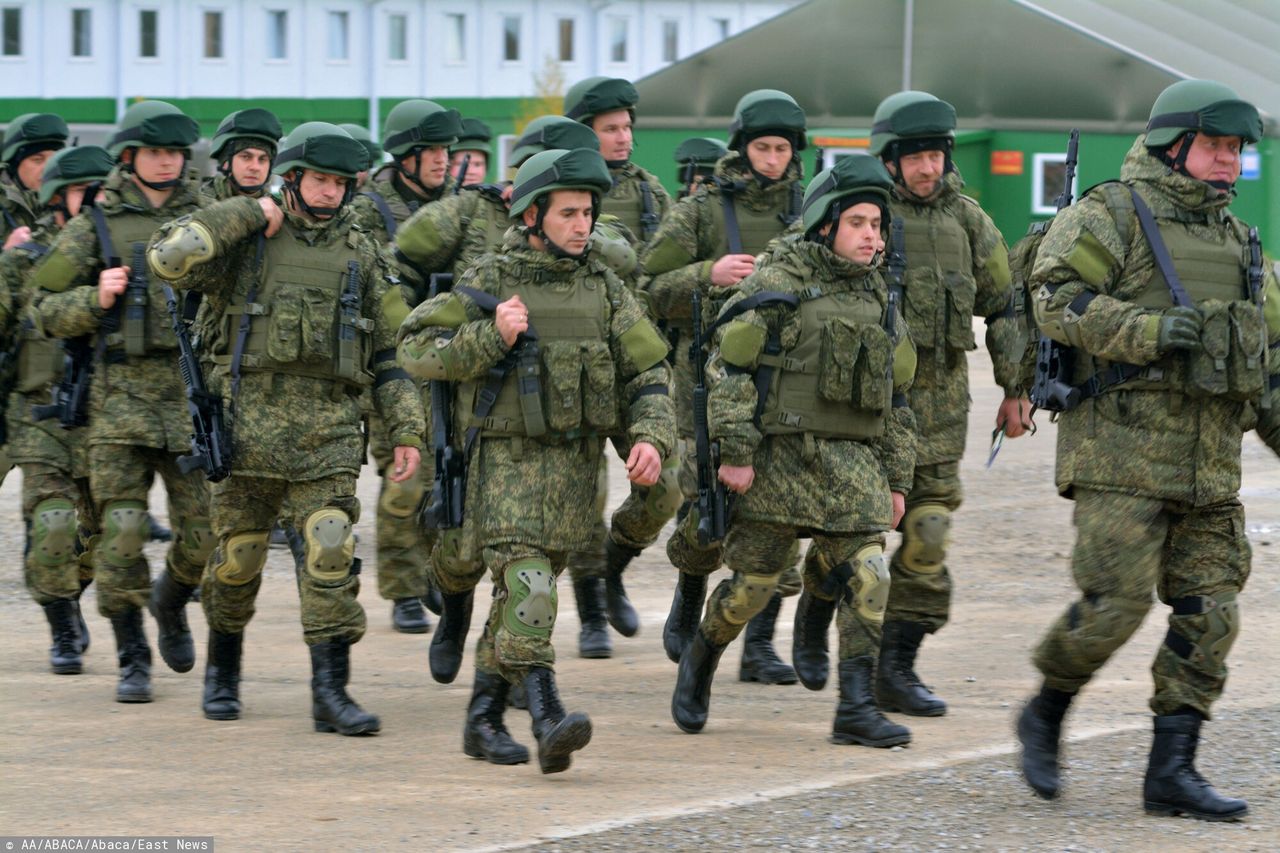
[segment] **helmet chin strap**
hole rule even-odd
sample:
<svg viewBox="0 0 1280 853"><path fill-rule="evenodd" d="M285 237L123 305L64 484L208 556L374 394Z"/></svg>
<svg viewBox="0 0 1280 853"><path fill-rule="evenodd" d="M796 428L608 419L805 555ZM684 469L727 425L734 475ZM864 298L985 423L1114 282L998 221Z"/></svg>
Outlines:
<svg viewBox="0 0 1280 853"><path fill-rule="evenodd" d="M231 166L231 160L224 160L219 164L218 169L219 173L225 176L233 188L238 193L244 195L253 195L260 192L267 186L269 181L265 181L255 185L245 185L240 183L234 176Z"/></svg>
<svg viewBox="0 0 1280 853"><path fill-rule="evenodd" d="M354 181L349 181L346 186L342 200L337 207L322 207L309 205L303 198L300 189L301 170L294 170L292 179L287 179L282 183L285 194L291 199L294 206L316 219L320 220L332 218L340 213L343 208L352 198L354 190Z"/></svg>
<svg viewBox="0 0 1280 853"><path fill-rule="evenodd" d="M433 191L422 183L419 177L421 165L422 152L426 149L418 147L413 150L413 167L412 171L405 169L400 158L396 158L393 162L393 167L400 176L402 180L413 185L423 196L430 197Z"/></svg>
<svg viewBox="0 0 1280 853"><path fill-rule="evenodd" d="M548 207L545 196L541 196L534 202L537 213L535 223L531 226L526 226L526 233L537 237L545 243L548 253L557 258L565 258L580 261L586 257L586 250L578 254L571 254L556 243L547 235L543 227ZM597 198L593 196L592 209L592 229L598 218L600 202Z"/></svg>
<svg viewBox="0 0 1280 853"><path fill-rule="evenodd" d="M1182 143L1176 155L1170 153L1173 143L1165 147L1161 151L1160 157L1172 171L1196 180L1186 169L1186 161L1197 131L1190 130L1183 133L1180 139ZM1201 181L1224 194L1230 192L1234 186L1233 182L1215 180Z"/></svg>
<svg viewBox="0 0 1280 853"><path fill-rule="evenodd" d="M143 185L153 190L162 191L174 188L180 184L188 163L188 156L184 151L182 165L178 177L166 181L152 182L145 179L134 169L133 157L122 163L122 170L133 175L134 179Z"/></svg>

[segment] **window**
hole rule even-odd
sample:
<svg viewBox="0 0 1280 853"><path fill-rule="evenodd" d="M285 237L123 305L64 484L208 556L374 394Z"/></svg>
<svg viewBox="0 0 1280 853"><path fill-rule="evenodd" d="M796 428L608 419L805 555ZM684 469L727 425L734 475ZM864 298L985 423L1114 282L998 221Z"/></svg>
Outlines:
<svg viewBox="0 0 1280 853"><path fill-rule="evenodd" d="M444 51L446 63L457 64L465 62L466 58L465 44L466 40L466 14L455 13L445 14L445 42Z"/></svg>
<svg viewBox="0 0 1280 853"><path fill-rule="evenodd" d="M728 38L730 34L730 20L727 18L713 18L712 21L713 28L719 40L723 40Z"/></svg>
<svg viewBox="0 0 1280 853"><path fill-rule="evenodd" d="M349 13L345 11L329 11L328 16L328 60L343 61L349 60Z"/></svg>
<svg viewBox="0 0 1280 853"><path fill-rule="evenodd" d="M1053 215L1057 210L1056 201L1064 187L1066 171L1066 157L1065 153L1038 153L1033 155L1033 167L1032 214ZM1072 196L1076 194L1076 182L1073 178Z"/></svg>
<svg viewBox="0 0 1280 853"><path fill-rule="evenodd" d="M624 63L628 61L628 19L614 16L610 21L610 61L614 63Z"/></svg>
<svg viewBox="0 0 1280 853"><path fill-rule="evenodd" d="M520 61L520 50L521 20L519 16L506 14L503 18L503 28L504 46L503 57L505 61L511 62Z"/></svg>
<svg viewBox="0 0 1280 853"><path fill-rule="evenodd" d="M72 37L71 56L76 57L92 57L92 13L90 9L78 8L72 10Z"/></svg>
<svg viewBox="0 0 1280 853"><path fill-rule="evenodd" d="M669 19L662 22L662 60L669 63L677 61L679 50L679 40L678 21Z"/></svg>
<svg viewBox="0 0 1280 853"><path fill-rule="evenodd" d="M0 16L0 39L2 39L2 50L4 56L22 56L22 9L14 7L4 7Z"/></svg>
<svg viewBox="0 0 1280 853"><path fill-rule="evenodd" d="M203 15L203 56L207 59L223 59L223 16L221 11L206 11Z"/></svg>
<svg viewBox="0 0 1280 853"><path fill-rule="evenodd" d="M286 60L288 55L288 12L284 10L267 10L266 35L267 42L266 55L268 60Z"/></svg>
<svg viewBox="0 0 1280 853"><path fill-rule="evenodd" d="M140 58L158 58L158 10L139 10L139 45L138 54Z"/></svg>
<svg viewBox="0 0 1280 853"><path fill-rule="evenodd" d="M403 61L407 59L407 37L408 33L407 16L403 14L390 14L388 18L388 59L394 61Z"/></svg>
<svg viewBox="0 0 1280 853"><path fill-rule="evenodd" d="M558 58L560 62L574 62L574 48L575 20L571 18L561 18L558 22Z"/></svg>

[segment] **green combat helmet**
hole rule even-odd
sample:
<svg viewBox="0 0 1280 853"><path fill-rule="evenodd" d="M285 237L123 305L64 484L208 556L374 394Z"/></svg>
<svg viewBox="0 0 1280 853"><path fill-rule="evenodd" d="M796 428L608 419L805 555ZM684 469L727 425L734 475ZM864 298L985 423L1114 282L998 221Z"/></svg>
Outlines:
<svg viewBox="0 0 1280 853"><path fill-rule="evenodd" d="M278 118L269 110L258 108L250 108L231 113L222 120L214 134L211 145L211 156L218 164L217 168L230 182L238 193L251 194L261 191L265 183L254 186L243 186L233 178L231 168L231 159L242 150L249 148L263 149L273 160L276 156L278 143L283 132Z"/></svg>
<svg viewBox="0 0 1280 853"><path fill-rule="evenodd" d="M875 203L881 210L881 234L888 235L890 216L889 206L893 181L884 165L875 157L859 154L840 158L834 166L819 173L811 180L804 194L801 210L802 225L807 238L817 240L817 231L825 224L829 223L833 226L822 241L829 246L833 244L840 216L848 207L860 203Z"/></svg>
<svg viewBox="0 0 1280 853"><path fill-rule="evenodd" d="M633 84L626 79L597 76L581 80L570 88L564 99L565 116L589 126L596 115L624 109L630 112L633 123L635 119L635 108L639 99L639 95Z"/></svg>
<svg viewBox="0 0 1280 853"><path fill-rule="evenodd" d="M115 132L108 141L107 150L119 162L123 162L123 154L126 150L143 147L182 150L185 160L189 160L191 146L197 142L200 136L198 123L173 105L159 100L147 100L132 105L125 112ZM172 180L154 183L143 180L134 173L134 177L146 186L156 190L170 189L182 181L181 176ZM123 163L125 171L132 171L132 163Z"/></svg>
<svg viewBox="0 0 1280 853"><path fill-rule="evenodd" d="M675 150L674 159L680 166L677 178L685 188L697 179L713 175L715 164L729 151L727 146L723 141L713 138L695 137L684 140Z"/></svg>
<svg viewBox="0 0 1280 853"><path fill-rule="evenodd" d="M805 112L790 95L782 91L770 89L759 89L745 95L737 102L730 128L730 139L727 147L740 151L754 138L767 135L777 135L791 140L793 151L797 152L807 147Z"/></svg>
<svg viewBox="0 0 1280 853"><path fill-rule="evenodd" d="M1257 143L1263 134L1262 122L1256 107L1240 98L1231 87L1212 81L1189 79L1172 84L1158 96L1152 107L1147 128L1145 143L1149 150L1176 171L1184 172L1185 160L1195 133L1202 132L1214 136L1239 136L1244 143ZM1170 156L1168 150L1179 138L1186 139L1175 158Z"/></svg>
<svg viewBox="0 0 1280 853"><path fill-rule="evenodd" d="M565 116L546 115L533 119L526 127L513 146L511 156L511 164L518 168L535 154L554 149L571 150L581 148L599 152L599 139L593 130Z"/></svg>
<svg viewBox="0 0 1280 853"><path fill-rule="evenodd" d="M17 169L23 159L43 151L63 149L70 134L68 127L62 118L54 114L45 113L41 114L32 113L18 116L9 123L3 137L3 147L0 157L10 178L23 190L29 189L20 180Z"/></svg>
<svg viewBox="0 0 1280 853"><path fill-rule="evenodd" d="M365 148L369 159L369 170L377 169L384 159L384 150L381 145L374 137L370 131L361 125L350 123L345 123L337 125Z"/></svg>
<svg viewBox="0 0 1280 853"><path fill-rule="evenodd" d="M432 101L424 99L410 99L397 104L389 113L385 122L382 142L384 150L394 158L393 166L403 179L418 185L425 195L430 195L428 189L419 182L418 175L421 164L421 153L424 148L440 146L447 147L456 143L463 132L461 116L457 110L446 108ZM413 166L407 170L400 161L408 155L413 155Z"/></svg>
<svg viewBox="0 0 1280 853"><path fill-rule="evenodd" d="M114 160L105 148L89 145L63 149L53 155L44 167L41 187L38 196L41 206L52 207L51 200L69 186L99 182L106 179L114 165ZM64 213L68 213L64 205L57 205Z"/></svg>
<svg viewBox="0 0 1280 853"><path fill-rule="evenodd" d="M597 151L581 148L570 150L554 149L534 154L518 170L514 180L509 216L518 220L530 206L537 206L537 219L528 232L545 240L554 255L565 257L571 256L544 235L543 223L548 206L542 201L556 190L580 190L590 192L593 197L593 224L598 217L600 200L612 187L612 179L604 159Z"/></svg>
<svg viewBox="0 0 1280 853"><path fill-rule="evenodd" d="M462 118L461 123L461 130L457 142L452 145L451 151L476 151L484 153L488 157L492 156L491 144L492 138L492 130L488 125L479 119L471 118Z"/></svg>
<svg viewBox="0 0 1280 853"><path fill-rule="evenodd" d="M956 114L953 106L926 92L908 90L891 95L883 100L874 113L869 152L884 161L895 163L897 174L896 180L901 182L902 170L900 160L904 156L927 150L940 150L945 154L944 174L954 171L952 156L956 124Z"/></svg>
<svg viewBox="0 0 1280 853"><path fill-rule="evenodd" d="M337 125L324 122L308 122L299 126L281 141L280 151L273 172L283 178L285 193L290 196L297 207L318 218L326 218L337 214L354 194L356 175L368 167L368 154L364 146ZM302 199L299 188L302 172L307 169L349 178L342 201L337 208L312 207Z"/></svg>

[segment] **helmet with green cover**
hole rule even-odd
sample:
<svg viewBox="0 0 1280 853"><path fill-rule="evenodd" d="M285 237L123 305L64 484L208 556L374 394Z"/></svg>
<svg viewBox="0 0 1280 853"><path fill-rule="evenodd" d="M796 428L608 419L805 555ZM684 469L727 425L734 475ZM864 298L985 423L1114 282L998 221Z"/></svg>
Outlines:
<svg viewBox="0 0 1280 853"><path fill-rule="evenodd" d="M49 113L30 113L18 116L9 122L4 134L0 157L7 172L20 188L28 189L18 176L18 166L26 158L45 151L63 149L70 135L67 124L60 116Z"/></svg>
<svg viewBox="0 0 1280 853"><path fill-rule="evenodd" d="M173 104L158 100L146 100L131 105L126 111L106 146L109 153L128 171L133 172L136 179L151 189L162 190L177 186L182 181L182 176L170 180L155 182L146 181L134 172L132 160L123 156L127 150L142 148L157 148L183 151L184 161L190 160L190 149L200 138L199 124Z"/></svg>
<svg viewBox="0 0 1280 853"><path fill-rule="evenodd" d="M234 112L225 117L216 129L211 144L211 157L220 163L227 161L242 149L254 147L264 150L273 158L277 152L277 146L283 133L279 120L271 111L260 108L249 108Z"/></svg>
<svg viewBox="0 0 1280 853"><path fill-rule="evenodd" d="M114 160L104 147L87 145L70 148L65 148L55 153L45 165L38 198L41 205L49 206L54 196L60 195L69 186L96 183L105 179L114 166Z"/></svg>
<svg viewBox="0 0 1280 853"><path fill-rule="evenodd" d="M564 116L590 126L595 116L619 110L627 110L635 121L635 108L639 99L639 95L633 84L626 79L595 76L581 80L570 88L564 99Z"/></svg>
<svg viewBox="0 0 1280 853"><path fill-rule="evenodd" d="M280 151L273 172L283 178L285 192L300 209L320 218L334 215L348 202L354 193L356 175L368 167L368 154L366 148L337 125L324 122L307 122L297 127L281 141ZM304 170L340 176L349 179L343 199L338 208L324 208L309 206L302 198L299 187Z"/></svg>
<svg viewBox="0 0 1280 853"><path fill-rule="evenodd" d="M543 240L552 254L561 257L583 257L567 252L550 238L544 230L544 221L550 206L551 195L557 191L572 190L589 192L592 198L592 226L598 220L601 199L612 187L612 180L606 163L599 152L584 148L570 150L554 149L534 154L518 170L514 180L509 214L512 219L519 219L532 207L536 212L535 220L527 229L528 233Z"/></svg>
<svg viewBox="0 0 1280 853"><path fill-rule="evenodd" d="M807 146L805 113L792 96L779 90L771 89L759 89L748 93L738 100L730 127L729 148L742 152L751 140L763 136L779 136L789 140L795 153Z"/></svg>
<svg viewBox="0 0 1280 853"><path fill-rule="evenodd" d="M855 154L840 158L835 165L817 174L810 182L804 194L801 210L802 227L808 239L833 245L840 218L844 211L859 203L873 203L881 209L881 234L887 235L890 222L890 203L893 181L883 163L869 155ZM826 235L820 236L818 232L828 223L832 227Z"/></svg>
<svg viewBox="0 0 1280 853"><path fill-rule="evenodd" d="M446 108L435 102L424 99L409 99L394 106L385 120L382 145L386 152L396 158L400 158L422 148L454 145L463 133L462 120L457 110Z"/></svg>
<svg viewBox="0 0 1280 853"><path fill-rule="evenodd" d="M492 129L484 122L474 118L461 118L461 131L457 140L451 147L451 151L475 151L482 152L487 156L491 156Z"/></svg>
<svg viewBox="0 0 1280 853"><path fill-rule="evenodd" d="M581 148L599 152L599 139L593 130L565 116L548 115L538 117L529 122L513 147L511 155L511 164L518 168L532 156L540 152L556 149L570 150Z"/></svg>
<svg viewBox="0 0 1280 853"><path fill-rule="evenodd" d="M1263 128L1259 112L1254 105L1241 99L1231 87L1209 80L1188 79L1174 83L1161 92L1152 106L1147 127L1145 143L1152 154L1160 158L1176 171L1185 173L1185 161L1195 135L1199 133L1217 137L1239 137L1243 144L1256 143L1262 138ZM1185 140L1176 155L1170 155L1170 148L1180 139Z"/></svg>

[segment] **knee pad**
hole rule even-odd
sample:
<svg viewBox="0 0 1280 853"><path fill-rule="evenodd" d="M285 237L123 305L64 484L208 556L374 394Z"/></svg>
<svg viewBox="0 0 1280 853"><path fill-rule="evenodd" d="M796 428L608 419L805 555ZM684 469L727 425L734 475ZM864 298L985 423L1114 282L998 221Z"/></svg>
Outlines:
<svg viewBox="0 0 1280 853"><path fill-rule="evenodd" d="M352 536L352 523L347 513L335 507L326 507L310 514L304 524L304 539L306 551L305 570L312 578L323 583L339 583L349 576L354 554L354 540Z"/></svg>
<svg viewBox="0 0 1280 853"><path fill-rule="evenodd" d="M944 505L933 503L925 503L912 508L906 514L902 522L903 542L901 551L903 563L907 569L919 574L937 574L943 570L951 523L951 511Z"/></svg>
<svg viewBox="0 0 1280 853"><path fill-rule="evenodd" d="M190 564L203 567L207 563L216 544L209 518L181 518L176 526L175 535L178 550Z"/></svg>
<svg viewBox="0 0 1280 853"><path fill-rule="evenodd" d="M888 562L880 545L874 544L865 546L856 553L853 559L853 574L858 581L855 593L855 606L859 616L868 622L879 623L883 622L890 591L890 572Z"/></svg>
<svg viewBox="0 0 1280 853"><path fill-rule="evenodd" d="M77 521L73 503L65 498L48 498L37 504L31 515L30 552L38 565L45 567L56 567L65 565L74 560L77 538Z"/></svg>
<svg viewBox="0 0 1280 853"><path fill-rule="evenodd" d="M267 560L269 531L249 531L229 536L218 552L218 556L212 570L213 574L217 581L230 586L241 586L249 583L261 573Z"/></svg>
<svg viewBox="0 0 1280 853"><path fill-rule="evenodd" d="M502 609L503 626L517 636L549 638L557 615L558 601L554 573L546 560L535 558L525 558L514 562L503 571L507 590L507 599Z"/></svg>
<svg viewBox="0 0 1280 853"><path fill-rule="evenodd" d="M722 611L726 621L738 625L743 625L765 608L776 589L779 579L778 575L763 575L735 574L723 603Z"/></svg>
<svg viewBox="0 0 1280 853"><path fill-rule="evenodd" d="M679 459L672 459L665 463L658 480L654 485L649 487L645 499L645 510L653 520L664 522L674 516L683 501L679 483Z"/></svg>
<svg viewBox="0 0 1280 853"><path fill-rule="evenodd" d="M145 502L126 500L109 502L104 508L102 523L103 530L98 550L109 565L119 568L130 568L142 557L144 545L150 538L150 521Z"/></svg>
<svg viewBox="0 0 1280 853"><path fill-rule="evenodd" d="M414 476L403 482L394 482L388 477L383 478L381 494L379 500L379 507L382 512L396 518L408 518L416 512L422 501L425 491L425 485L419 469Z"/></svg>
<svg viewBox="0 0 1280 853"><path fill-rule="evenodd" d="M1180 657L1198 664L1222 665L1239 632L1240 626L1239 607L1236 591L1226 591L1213 596L1191 596L1170 601L1174 616L1179 623L1178 628L1170 627L1166 635L1165 644ZM1199 617L1190 619L1178 619L1178 617Z"/></svg>

